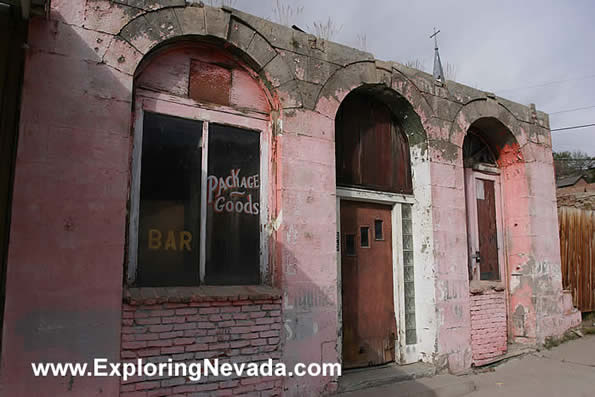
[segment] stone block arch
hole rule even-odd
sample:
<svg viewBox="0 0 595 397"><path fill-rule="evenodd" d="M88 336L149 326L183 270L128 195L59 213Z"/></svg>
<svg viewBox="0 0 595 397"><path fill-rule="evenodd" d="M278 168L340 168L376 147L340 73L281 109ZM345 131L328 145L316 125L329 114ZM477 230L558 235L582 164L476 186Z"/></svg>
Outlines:
<svg viewBox="0 0 595 397"><path fill-rule="evenodd" d="M343 68L336 71L324 84L316 100L315 110L333 120L344 98L352 91L362 86L378 86L385 93L391 92L407 101L409 109L408 116L416 115L420 120L424 130L424 141L427 137L426 131L428 127L429 120L435 113L415 85L401 73L388 64L377 61L363 61L350 64Z"/></svg>
<svg viewBox="0 0 595 397"><path fill-rule="evenodd" d="M124 11L124 15L132 15L130 19L122 18L126 23L122 25L110 44L103 59L106 64L130 76L134 75L142 60L153 53L157 49L180 40L195 40L220 45L228 51L238 56L256 73L273 96L280 98L281 106L288 99L276 93L278 87L294 79L294 74L277 51L261 34L228 11L208 6L181 6L161 8L142 13L129 11Z"/></svg>
<svg viewBox="0 0 595 397"><path fill-rule="evenodd" d="M500 104L492 100L487 99L480 99L469 102L459 110L450 130L449 137L450 141L461 149L466 134L470 126L476 121L481 118L492 118L497 120L505 126L514 137L520 147L524 148L528 141L527 137L521 127L520 123L510 111Z"/></svg>

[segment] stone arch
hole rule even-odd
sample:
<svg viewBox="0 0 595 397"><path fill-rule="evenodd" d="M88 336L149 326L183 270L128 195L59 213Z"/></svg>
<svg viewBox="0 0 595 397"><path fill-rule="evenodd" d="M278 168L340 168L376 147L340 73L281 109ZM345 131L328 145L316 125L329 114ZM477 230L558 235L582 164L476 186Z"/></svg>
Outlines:
<svg viewBox="0 0 595 397"><path fill-rule="evenodd" d="M434 113L431 107L421 93L413 83L389 64L383 65L376 61L363 61L361 62L353 63L335 72L324 84L316 100L315 110L334 121L340 106L347 95L358 89L365 89L372 92L388 105L402 123L409 140L410 149L420 146L422 154L426 152L430 120Z"/></svg>
<svg viewBox="0 0 595 397"><path fill-rule="evenodd" d="M384 64L377 61L363 61L350 64L343 68L336 71L324 84L316 100L315 110L333 120L344 98L351 92L361 86L380 86L393 92L407 101L412 112L417 115L425 129L434 113L431 107L416 86L405 76L400 72L392 67L390 63Z"/></svg>
<svg viewBox="0 0 595 397"><path fill-rule="evenodd" d="M166 7L142 13L137 13L123 25L110 44L104 60L107 64L129 75L134 74L144 58L163 46L178 40L196 40L219 45L240 58L256 73L273 96L277 98L276 89L281 85L294 79L295 76L285 61L261 34L227 10L206 6L189 5L184 7Z"/></svg>
<svg viewBox="0 0 595 397"><path fill-rule="evenodd" d="M450 130L449 139L453 144L462 149L462 147L465 136L471 125L480 119L492 119L496 120L508 129L522 150L525 146L527 142L527 138L518 121L509 110L498 102L488 99L479 99L468 103L461 108L457 114Z"/></svg>

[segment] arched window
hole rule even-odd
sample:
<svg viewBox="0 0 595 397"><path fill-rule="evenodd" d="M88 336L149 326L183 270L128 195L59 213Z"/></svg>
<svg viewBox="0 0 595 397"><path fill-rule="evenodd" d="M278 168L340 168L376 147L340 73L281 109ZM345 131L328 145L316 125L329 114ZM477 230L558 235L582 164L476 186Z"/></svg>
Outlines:
<svg viewBox="0 0 595 397"><path fill-rule="evenodd" d="M185 42L158 51L141 64L135 78L134 90L135 114L133 165L130 211L128 283L138 286L195 286L201 284L226 285L259 284L265 280L268 257L267 239L263 235L268 214L267 196L270 103L261 84L240 60L217 47L204 44Z"/></svg>
<svg viewBox="0 0 595 397"><path fill-rule="evenodd" d="M407 138L400 124L395 118L388 106L372 96L365 93L354 92L347 96L340 107L336 117L336 148L337 182L338 186L349 186L396 193L413 194L412 185L409 147Z"/></svg>
<svg viewBox="0 0 595 397"><path fill-rule="evenodd" d="M465 137L463 145L463 150L464 168L472 168L480 164L484 164L493 167L497 167L496 158L492 150L486 142L479 136L480 132L476 130L470 130Z"/></svg>

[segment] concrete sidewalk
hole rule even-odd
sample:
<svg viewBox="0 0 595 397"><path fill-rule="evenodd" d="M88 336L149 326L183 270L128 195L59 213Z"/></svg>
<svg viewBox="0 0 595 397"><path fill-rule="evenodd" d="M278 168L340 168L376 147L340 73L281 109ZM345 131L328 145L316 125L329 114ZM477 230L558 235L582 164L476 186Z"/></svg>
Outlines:
<svg viewBox="0 0 595 397"><path fill-rule="evenodd" d="M494 372L486 373L466 377L472 378L477 387L477 391L468 395L472 397L511 396L570 397L595 397L595 335L588 335L583 338L571 341L550 350L546 350L508 362L496 368Z"/></svg>
<svg viewBox="0 0 595 397"><path fill-rule="evenodd" d="M595 397L595 335L588 335L583 338L571 341L550 350L544 350L505 362L490 372L463 376L443 375L387 385L380 387L342 394L341 397L456 397L460 396L479 397L505 396L574 397Z"/></svg>

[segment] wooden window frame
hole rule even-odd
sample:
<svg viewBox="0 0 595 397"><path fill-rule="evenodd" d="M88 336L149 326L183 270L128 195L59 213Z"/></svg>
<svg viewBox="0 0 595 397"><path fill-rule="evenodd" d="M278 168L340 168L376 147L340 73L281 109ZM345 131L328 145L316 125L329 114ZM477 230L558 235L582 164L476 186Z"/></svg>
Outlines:
<svg viewBox="0 0 595 397"><path fill-rule="evenodd" d="M232 108L223 106L208 108L188 99L141 89L137 89L135 96L131 182L129 198L130 204L130 214L128 226L128 262L126 278L128 286L135 286L138 267L138 238L143 127L144 113L149 112L203 122L201 142L202 153L200 223L200 256L198 266L200 285L205 285L206 267L206 238L208 155L208 144L209 124L214 123L259 132L260 136L260 246L260 285L267 284L269 269L269 245L267 231L269 212L269 191L270 133L270 123L268 115L256 112L245 111L241 112Z"/></svg>

